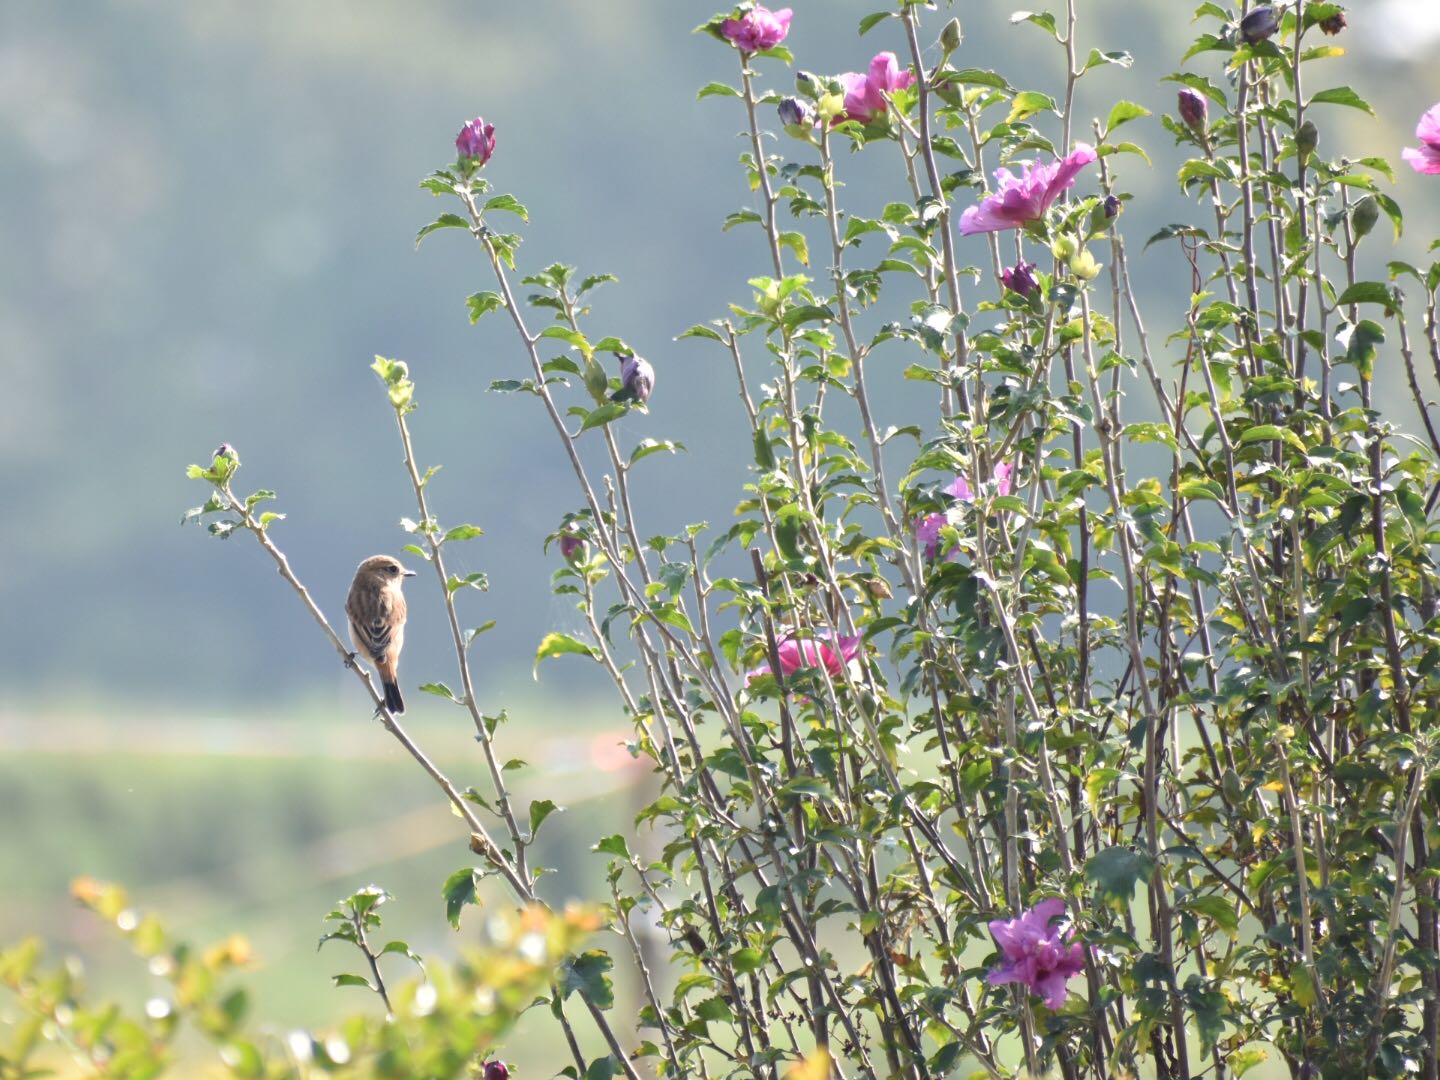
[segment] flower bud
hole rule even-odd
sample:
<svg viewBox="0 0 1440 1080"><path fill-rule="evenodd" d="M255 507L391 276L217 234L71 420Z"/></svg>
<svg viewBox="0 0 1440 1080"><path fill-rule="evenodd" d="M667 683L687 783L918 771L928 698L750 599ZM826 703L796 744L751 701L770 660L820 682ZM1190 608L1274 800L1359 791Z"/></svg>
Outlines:
<svg viewBox="0 0 1440 1080"><path fill-rule="evenodd" d="M1208 116L1208 102L1205 96L1191 88L1187 87L1180 90L1177 97L1178 109L1181 119L1193 130L1198 132L1204 130Z"/></svg>
<svg viewBox="0 0 1440 1080"><path fill-rule="evenodd" d="M1357 239L1365 236L1373 229L1378 220L1379 214L1379 205L1373 196L1368 195L1355 204L1351 212L1351 222Z"/></svg>
<svg viewBox="0 0 1440 1080"><path fill-rule="evenodd" d="M818 77L807 71L797 71L795 78L797 92L813 100L823 87Z"/></svg>
<svg viewBox="0 0 1440 1080"><path fill-rule="evenodd" d="M943 50L947 55L959 49L963 39L963 35L960 21L957 17L949 20L941 30L939 41Z"/></svg>
<svg viewBox="0 0 1440 1080"><path fill-rule="evenodd" d="M788 133L798 138L808 139L816 121L816 111L809 103L795 97L787 97L781 101L778 107L778 113L780 121Z"/></svg>
<svg viewBox="0 0 1440 1080"><path fill-rule="evenodd" d="M1111 194L1106 196L1101 205L1103 211L1103 215L1106 220L1112 220L1120 214L1122 207L1122 203L1118 196Z"/></svg>
<svg viewBox="0 0 1440 1080"><path fill-rule="evenodd" d="M1069 259L1068 266L1073 276L1079 280L1088 281L1098 276L1101 271L1101 265L1089 251L1085 250L1077 253Z"/></svg>
<svg viewBox="0 0 1440 1080"><path fill-rule="evenodd" d="M1051 252L1054 257L1061 260L1068 259L1078 251L1078 245L1072 236L1062 235L1054 240L1051 245Z"/></svg>
<svg viewBox="0 0 1440 1080"><path fill-rule="evenodd" d="M1326 35L1333 36L1338 34L1348 26L1344 12L1339 12L1320 21L1318 25Z"/></svg>
<svg viewBox="0 0 1440 1080"><path fill-rule="evenodd" d="M494 152L496 143L494 124L488 124L482 119L478 117L464 125L454 141L461 164L482 167L489 161Z"/></svg>
<svg viewBox="0 0 1440 1080"><path fill-rule="evenodd" d="M483 1080L509 1080L509 1071L507 1066L503 1062L497 1061L488 1061L483 1066Z"/></svg>
<svg viewBox="0 0 1440 1080"><path fill-rule="evenodd" d="M1273 8L1268 6L1262 6L1254 9L1240 21L1240 35L1247 44L1256 45L1274 35L1279 29L1278 19Z"/></svg>
<svg viewBox="0 0 1440 1080"><path fill-rule="evenodd" d="M1306 119L1296 131L1295 142L1297 153L1303 162L1318 146L1318 131L1313 121Z"/></svg>
<svg viewBox="0 0 1440 1080"><path fill-rule="evenodd" d="M636 401L642 404L648 401L654 385L654 370L647 360L633 353L617 354L621 360L621 390L612 396L613 401Z"/></svg>
<svg viewBox="0 0 1440 1080"><path fill-rule="evenodd" d="M560 533L558 540L558 545L561 556L569 563L573 565L586 561L589 555L588 544L585 538L579 534L567 528Z"/></svg>
<svg viewBox="0 0 1440 1080"><path fill-rule="evenodd" d="M1013 267L1003 270L1001 277L1003 285L1008 289L1020 295L1028 298L1037 288L1039 284L1034 272L1036 268L1034 264L1022 260Z"/></svg>

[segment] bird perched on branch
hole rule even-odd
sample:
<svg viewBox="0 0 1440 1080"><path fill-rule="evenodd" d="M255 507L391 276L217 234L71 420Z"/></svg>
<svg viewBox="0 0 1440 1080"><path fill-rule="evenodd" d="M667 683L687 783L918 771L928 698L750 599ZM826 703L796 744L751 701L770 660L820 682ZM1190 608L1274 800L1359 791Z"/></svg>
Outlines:
<svg viewBox="0 0 1440 1080"><path fill-rule="evenodd" d="M346 601L351 639L359 656L373 664L382 681L385 707L392 715L404 713L404 703L398 683L398 661L403 645L407 609L401 586L404 578L415 575L390 555L377 555L366 559L358 567Z"/></svg>
<svg viewBox="0 0 1440 1080"><path fill-rule="evenodd" d="M611 400L617 402L637 401L642 404L646 403L653 389L655 378L654 370L650 363L635 353L617 353L616 357L621 360L621 389L611 396Z"/></svg>

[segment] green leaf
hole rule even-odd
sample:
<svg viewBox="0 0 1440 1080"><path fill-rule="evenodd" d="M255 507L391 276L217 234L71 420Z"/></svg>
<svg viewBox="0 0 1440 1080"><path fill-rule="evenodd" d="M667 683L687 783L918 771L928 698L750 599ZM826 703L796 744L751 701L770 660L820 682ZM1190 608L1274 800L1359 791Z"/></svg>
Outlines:
<svg viewBox="0 0 1440 1080"><path fill-rule="evenodd" d="M584 1080L612 1080L617 1073L617 1069L613 1059L610 1055L605 1055L592 1061L586 1070Z"/></svg>
<svg viewBox="0 0 1440 1080"><path fill-rule="evenodd" d="M1366 112L1372 116L1376 115L1374 109L1349 86L1341 86L1320 91L1311 98L1309 105L1322 104L1336 104L1356 108Z"/></svg>
<svg viewBox="0 0 1440 1080"><path fill-rule="evenodd" d="M588 656L594 660L599 660L599 652L593 647L565 634L551 632L543 638L536 652L533 676L538 682L538 669L541 661L548 658L553 658L568 654L580 654Z"/></svg>
<svg viewBox="0 0 1440 1080"><path fill-rule="evenodd" d="M416 237L415 243L417 248L428 235L439 230L449 228L456 228L471 229L471 223L467 220L454 213L446 213L439 216L436 220L420 229Z"/></svg>
<svg viewBox="0 0 1440 1080"><path fill-rule="evenodd" d="M797 231L787 231L779 234L777 238L779 245L792 251L798 261L803 265L809 266L808 246L804 234Z"/></svg>
<svg viewBox="0 0 1440 1080"><path fill-rule="evenodd" d="M541 824L552 814L562 809L552 801L547 799L532 801L529 810L529 820L532 840Z"/></svg>
<svg viewBox="0 0 1440 1080"><path fill-rule="evenodd" d="M613 1004L614 999L610 980L606 974L613 966L611 958L602 950L590 950L565 960L559 971L559 988L563 999L578 991L584 999L601 1009L609 1009Z"/></svg>
<svg viewBox="0 0 1440 1080"><path fill-rule="evenodd" d="M1006 124L1013 124L1041 112L1057 112L1057 106L1054 98L1036 91L1021 91L1013 96L1011 110L1006 120Z"/></svg>
<svg viewBox="0 0 1440 1080"><path fill-rule="evenodd" d="M665 452L672 453L685 450L684 444L671 440L657 440L650 438L645 438L638 443L630 457L629 462L632 466L639 461L654 454Z"/></svg>
<svg viewBox="0 0 1440 1080"><path fill-rule="evenodd" d="M362 987L373 991L376 989L368 980L361 976L348 973L343 973L332 976L333 983L335 987L350 986Z"/></svg>
<svg viewBox="0 0 1440 1080"><path fill-rule="evenodd" d="M467 298L467 305L472 325L489 312L505 306L504 298L498 293L491 291L481 291L473 294Z"/></svg>
<svg viewBox="0 0 1440 1080"><path fill-rule="evenodd" d="M697 95L697 101L712 96L741 97L741 92L725 83L717 82L710 82L700 89Z"/></svg>
<svg viewBox="0 0 1440 1080"><path fill-rule="evenodd" d="M1148 854L1125 847L1112 847L1099 852L1086 861L1085 876L1094 884L1097 899L1119 911L1127 910L1132 900L1135 887L1139 881L1149 881L1155 870L1155 865Z"/></svg>
<svg viewBox="0 0 1440 1080"><path fill-rule="evenodd" d="M616 402L608 402L592 410L588 411L580 428L581 432L597 427L603 426L625 415L628 409L624 403Z"/></svg>
<svg viewBox="0 0 1440 1080"><path fill-rule="evenodd" d="M442 895L445 901L447 918L455 930L459 928L461 912L466 905L478 903L476 890L477 882L477 874L473 868L464 867L451 874L442 887Z"/></svg>
<svg viewBox="0 0 1440 1080"><path fill-rule="evenodd" d="M1106 122L1107 132L1112 131L1125 123L1135 119L1151 115L1151 111L1138 104L1124 100L1120 100L1111 109Z"/></svg>
<svg viewBox="0 0 1440 1080"><path fill-rule="evenodd" d="M1394 306L1394 294L1390 287L1378 282L1356 282L1345 289L1336 302L1337 306L1342 306L1361 303L1378 303L1388 308Z"/></svg>
<svg viewBox="0 0 1440 1080"><path fill-rule="evenodd" d="M601 853L609 854L627 861L631 858L625 837L620 834L614 834L599 841L592 846L592 850Z"/></svg>
<svg viewBox="0 0 1440 1080"><path fill-rule="evenodd" d="M459 703L459 698L458 700L445 683L432 682L421 684L418 689L422 692L435 696L444 698L453 702Z"/></svg>
<svg viewBox="0 0 1440 1080"><path fill-rule="evenodd" d="M484 535L483 529L470 524L464 524L452 528L444 534L443 541L445 542L470 540Z"/></svg>
<svg viewBox="0 0 1440 1080"><path fill-rule="evenodd" d="M1345 327L1336 336L1336 340L1346 348L1346 361L1355 364L1360 374L1361 378L1368 381L1373 375L1373 368L1378 346L1385 341L1385 332L1381 325L1370 320L1362 320L1358 323Z"/></svg>
<svg viewBox="0 0 1440 1080"><path fill-rule="evenodd" d="M486 201L483 207L483 211L499 210L515 214L528 223L528 210L511 194L499 194Z"/></svg>
<svg viewBox="0 0 1440 1080"><path fill-rule="evenodd" d="M1009 20L1011 24L1017 24L1022 21L1028 21L1046 30L1059 41L1059 35L1055 18L1052 14L1046 11L1039 12L1017 11L1011 15Z"/></svg>
<svg viewBox="0 0 1440 1080"><path fill-rule="evenodd" d="M584 355L589 356L593 350L585 336L570 328L556 324L552 324L545 327L538 336L544 338L561 340L579 349Z"/></svg>
<svg viewBox="0 0 1440 1080"><path fill-rule="evenodd" d="M696 337L705 338L724 343L725 339L714 328L700 324L692 326L676 337L675 341L689 337Z"/></svg>
<svg viewBox="0 0 1440 1080"><path fill-rule="evenodd" d="M889 18L894 17L894 13L887 11L881 11L868 14L859 21L858 35L863 36L881 22Z"/></svg>

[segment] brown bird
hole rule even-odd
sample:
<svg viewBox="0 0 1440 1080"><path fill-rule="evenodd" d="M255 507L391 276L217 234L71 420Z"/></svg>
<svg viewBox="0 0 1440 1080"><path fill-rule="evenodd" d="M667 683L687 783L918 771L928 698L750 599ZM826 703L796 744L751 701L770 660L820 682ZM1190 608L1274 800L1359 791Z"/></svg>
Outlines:
<svg viewBox="0 0 1440 1080"><path fill-rule="evenodd" d="M401 588L404 577L415 576L390 555L377 555L366 559L358 567L346 601L351 639L359 655L374 665L382 681L385 707L391 714L404 713L404 703L398 683L398 661L403 645L407 607Z"/></svg>

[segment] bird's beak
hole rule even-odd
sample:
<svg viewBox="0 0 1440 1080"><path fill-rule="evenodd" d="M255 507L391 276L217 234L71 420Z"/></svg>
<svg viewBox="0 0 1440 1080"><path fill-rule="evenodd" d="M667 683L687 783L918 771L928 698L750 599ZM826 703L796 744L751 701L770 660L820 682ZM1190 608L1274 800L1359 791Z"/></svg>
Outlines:
<svg viewBox="0 0 1440 1080"><path fill-rule="evenodd" d="M409 577L416 576L417 572L412 570L406 569L402 569L402 576Z"/></svg>

